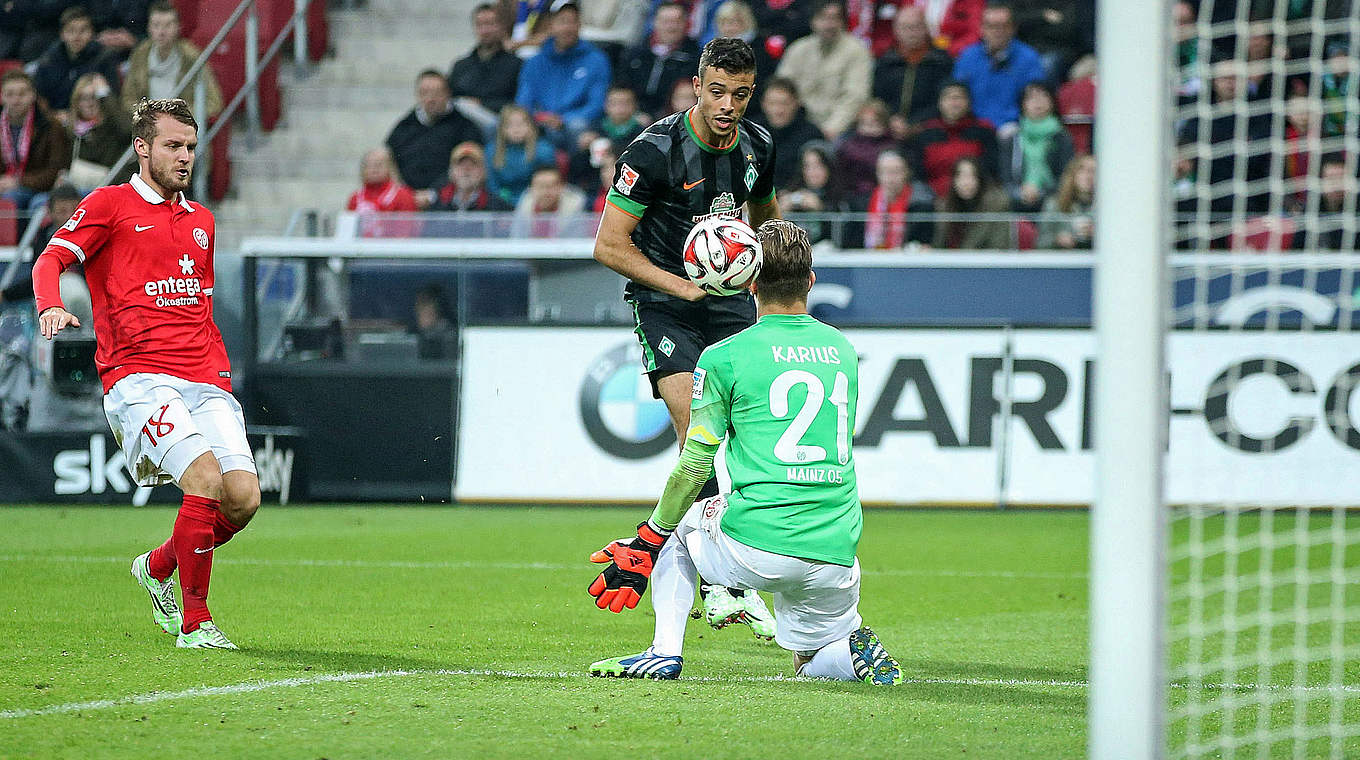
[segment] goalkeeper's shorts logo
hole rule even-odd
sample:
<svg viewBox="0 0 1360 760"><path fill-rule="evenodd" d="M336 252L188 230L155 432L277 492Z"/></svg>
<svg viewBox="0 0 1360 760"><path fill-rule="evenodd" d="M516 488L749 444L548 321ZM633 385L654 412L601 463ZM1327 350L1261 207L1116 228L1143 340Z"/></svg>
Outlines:
<svg viewBox="0 0 1360 760"><path fill-rule="evenodd" d="M609 350L592 362L583 379L578 399L581 421L591 441L608 454L625 459L646 459L673 448L676 438L665 403L654 398L647 375L638 373L634 356L635 344L623 343Z"/></svg>

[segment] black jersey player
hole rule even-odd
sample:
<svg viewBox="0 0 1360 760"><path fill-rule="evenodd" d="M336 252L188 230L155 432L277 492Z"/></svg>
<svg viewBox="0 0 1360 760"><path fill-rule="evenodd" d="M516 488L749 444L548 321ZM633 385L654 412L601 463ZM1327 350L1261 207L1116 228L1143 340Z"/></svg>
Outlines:
<svg viewBox="0 0 1360 760"><path fill-rule="evenodd" d="M680 442L688 428L693 373L702 349L754 324L757 309L749 292L723 297L708 295L685 276L681 252L688 233L699 220L716 216L740 217L744 207L752 228L778 215L773 176L775 146L767 129L742 118L755 92L755 59L749 44L737 38L715 38L703 48L693 85L699 102L694 107L659 120L635 139L618 157L614 185L609 191L594 250L595 259L629 279L624 298L632 305L644 364L655 396L664 400ZM754 618L769 614L752 590L744 601L738 589L705 596L710 625L724 625L741 619L761 636L768 626ZM716 483L711 480L699 498L716 495Z"/></svg>

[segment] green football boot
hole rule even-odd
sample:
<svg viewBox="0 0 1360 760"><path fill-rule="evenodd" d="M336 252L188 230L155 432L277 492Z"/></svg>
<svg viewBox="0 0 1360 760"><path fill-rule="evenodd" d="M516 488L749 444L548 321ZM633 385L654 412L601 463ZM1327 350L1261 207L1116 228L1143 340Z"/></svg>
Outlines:
<svg viewBox="0 0 1360 760"><path fill-rule="evenodd" d="M189 633L179 633L176 643L177 648L220 649L235 650L239 648L229 640L212 621L205 621L195 630Z"/></svg>
<svg viewBox="0 0 1360 760"><path fill-rule="evenodd" d="M151 599L153 610L153 619L167 634L178 634L181 628L182 616L174 594L174 581L168 578L163 581L154 578L149 571L149 551L135 558L131 566L131 573L134 578L148 593Z"/></svg>
<svg viewBox="0 0 1360 760"><path fill-rule="evenodd" d="M738 601L742 609L741 622L749 625L753 635L760 639L768 641L774 638L776 631L776 624L775 619L757 590L745 590Z"/></svg>

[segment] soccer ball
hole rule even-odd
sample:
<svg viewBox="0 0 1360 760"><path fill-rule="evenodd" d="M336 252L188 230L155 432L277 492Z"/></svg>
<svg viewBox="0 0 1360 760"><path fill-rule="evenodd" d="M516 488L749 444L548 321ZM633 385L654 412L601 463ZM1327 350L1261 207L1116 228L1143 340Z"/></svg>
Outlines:
<svg viewBox="0 0 1360 760"><path fill-rule="evenodd" d="M715 217L699 221L687 236L683 251L684 268L690 280L711 295L726 296L742 292L759 275L762 261L762 249L752 228L740 219Z"/></svg>

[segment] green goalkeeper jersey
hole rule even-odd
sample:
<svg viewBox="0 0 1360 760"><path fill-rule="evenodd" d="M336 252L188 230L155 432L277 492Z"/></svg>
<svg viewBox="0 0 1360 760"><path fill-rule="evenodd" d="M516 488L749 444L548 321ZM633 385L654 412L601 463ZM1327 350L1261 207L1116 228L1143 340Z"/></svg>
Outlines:
<svg viewBox="0 0 1360 760"><path fill-rule="evenodd" d="M858 357L851 343L837 330L807 315L764 315L755 325L704 350L694 375L692 419L727 420L727 431L714 431L714 443L726 433L729 440L726 458L733 489L720 527L727 535L749 546L779 554L847 566L853 565L863 524L851 446L856 414Z"/></svg>

